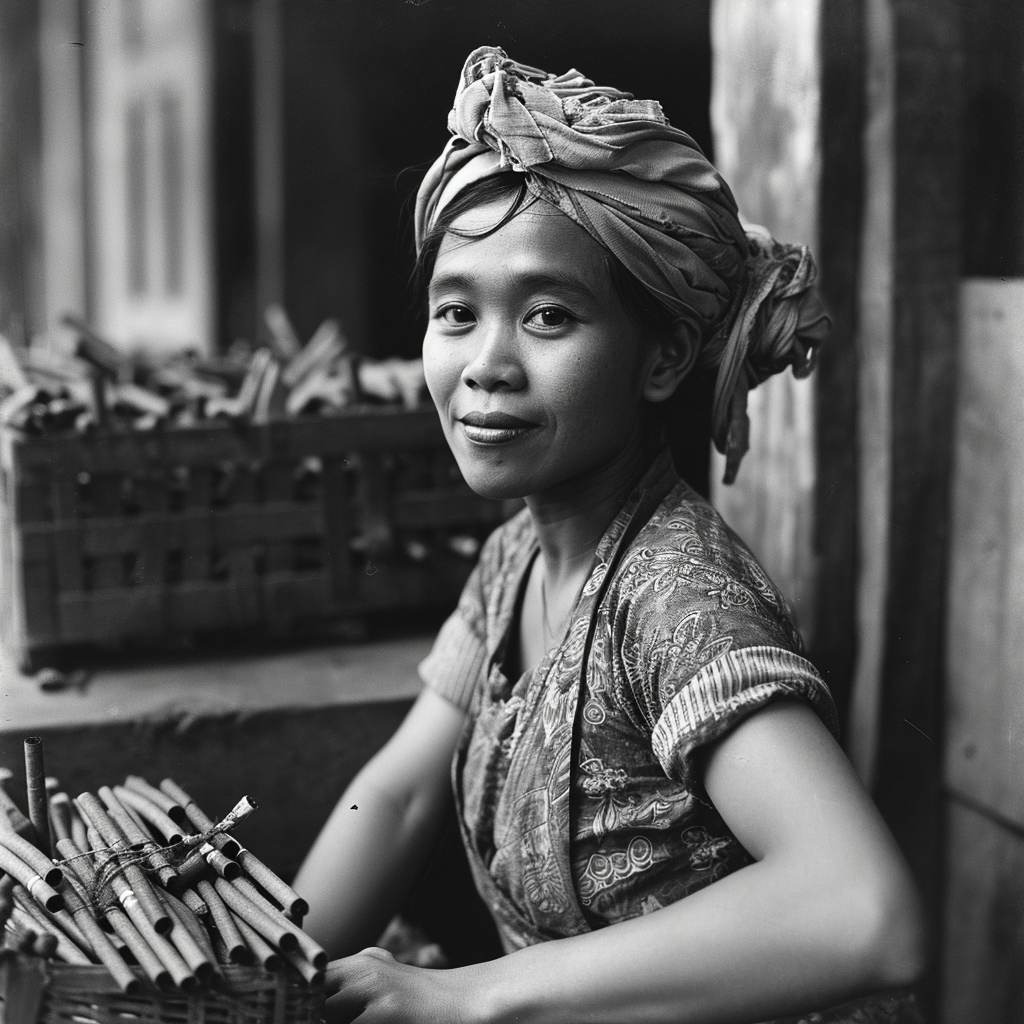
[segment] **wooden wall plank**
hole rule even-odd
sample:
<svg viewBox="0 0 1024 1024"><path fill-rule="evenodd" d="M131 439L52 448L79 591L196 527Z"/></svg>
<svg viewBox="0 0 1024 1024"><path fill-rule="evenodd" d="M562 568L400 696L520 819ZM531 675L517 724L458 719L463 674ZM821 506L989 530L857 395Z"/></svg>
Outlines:
<svg viewBox="0 0 1024 1024"><path fill-rule="evenodd" d="M1006 829L984 814L953 799L948 808L948 881L945 904L946 927L943 939L943 1024L1024 1024L1024 836L1024 832Z"/></svg>
<svg viewBox="0 0 1024 1024"><path fill-rule="evenodd" d="M1021 418L1021 396L1024 390L1024 277L1009 281L978 279L965 281L961 293L962 351L956 437L956 469L954 486L947 647L948 672L946 782L956 790L1024 828L1024 614L1024 422Z"/></svg>
<svg viewBox="0 0 1024 1024"><path fill-rule="evenodd" d="M952 451L953 406L958 329L957 289L960 267L960 5L950 0L894 0L896 95L893 138L895 184L893 262L892 458L887 587L875 799L912 866L933 920L938 916L940 871L943 648Z"/></svg>
<svg viewBox="0 0 1024 1024"><path fill-rule="evenodd" d="M744 219L766 226L780 240L816 247L820 159L819 115L820 105L819 24L821 0L765 0L756 4L738 0L717 0L712 5L713 88L712 109L716 164L732 187ZM813 643L816 569L812 542L815 504L814 379L799 382L787 373L771 379L749 394L750 447L733 486L722 486L723 458L713 458L712 498L724 517L748 543L792 606L803 637Z"/></svg>
<svg viewBox="0 0 1024 1024"><path fill-rule="evenodd" d="M865 0L823 0L821 14L821 166L817 256L820 272L820 292L832 318L832 335L819 354L815 391L815 438L816 450L813 539L819 584L815 589L814 632L809 654L830 687L846 735L856 648L856 603L858 572L858 389L856 385L860 368L858 309L861 249L861 224L864 210L865 46Z"/></svg>

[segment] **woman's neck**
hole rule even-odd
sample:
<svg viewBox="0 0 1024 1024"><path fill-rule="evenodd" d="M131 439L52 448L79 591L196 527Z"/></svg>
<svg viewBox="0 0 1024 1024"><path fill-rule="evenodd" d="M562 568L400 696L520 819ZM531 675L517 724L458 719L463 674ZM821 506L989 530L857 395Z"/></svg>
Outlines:
<svg viewBox="0 0 1024 1024"><path fill-rule="evenodd" d="M608 527L649 465L654 453L652 446L645 443L638 432L615 460L597 470L563 483L556 491L527 497L526 503L530 511L538 538L549 592L556 593L564 590L588 571L597 546Z"/></svg>

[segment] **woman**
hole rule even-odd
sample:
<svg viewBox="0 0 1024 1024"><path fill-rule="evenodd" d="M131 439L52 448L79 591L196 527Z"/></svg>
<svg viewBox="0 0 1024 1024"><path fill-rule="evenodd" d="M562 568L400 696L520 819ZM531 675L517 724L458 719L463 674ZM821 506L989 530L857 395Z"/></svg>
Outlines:
<svg viewBox="0 0 1024 1024"><path fill-rule="evenodd" d="M396 735L349 786L295 882L314 908L307 927L332 951L330 1019L345 1021L759 1021L848 1003L819 1019L878 1022L917 1019L909 995L869 995L913 982L923 965L921 917L906 866L834 739L834 709L773 584L712 508L677 478L661 441L659 410L694 366L717 369L712 431L732 480L746 446L748 388L788 366L807 373L828 322L814 294L810 253L743 230L728 188L689 137L668 125L658 104L595 85L574 71L556 79L484 46L469 56L448 124L454 136L423 182L416 209L419 265L429 296L424 358L428 386L464 477L481 495L524 498L526 509L490 537L459 604L420 669L427 686ZM499 960L447 972L399 965L381 950L358 950L378 933L426 854L449 793L449 769L469 861L509 954Z"/></svg>

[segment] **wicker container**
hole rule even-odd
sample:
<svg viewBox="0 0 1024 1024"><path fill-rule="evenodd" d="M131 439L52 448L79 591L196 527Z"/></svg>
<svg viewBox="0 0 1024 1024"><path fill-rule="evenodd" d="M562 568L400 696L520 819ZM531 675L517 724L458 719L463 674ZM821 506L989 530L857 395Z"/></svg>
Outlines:
<svg viewBox="0 0 1024 1024"><path fill-rule="evenodd" d="M470 536L480 539L505 517L503 505L476 496L461 479L432 408L412 411L363 409L337 416L257 425L216 422L161 431L0 438L0 636L24 667L68 645L166 642L198 633L243 630L282 635L311 620L390 609L452 606L472 565Z"/></svg>
<svg viewBox="0 0 1024 1024"><path fill-rule="evenodd" d="M294 975L271 973L257 967L222 967L224 981L215 989L190 995L176 991L158 991L147 982L134 996L121 993L103 966L75 966L27 957L12 957L0 965L0 1024L175 1024L313 1024L320 1021L324 994L322 988L310 988Z"/></svg>

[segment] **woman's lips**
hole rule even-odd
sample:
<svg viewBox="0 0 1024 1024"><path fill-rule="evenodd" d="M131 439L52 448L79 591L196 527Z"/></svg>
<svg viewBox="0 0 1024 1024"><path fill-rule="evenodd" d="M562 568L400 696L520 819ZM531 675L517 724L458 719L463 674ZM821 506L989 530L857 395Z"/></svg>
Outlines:
<svg viewBox="0 0 1024 1024"><path fill-rule="evenodd" d="M494 412L483 413L471 412L459 418L463 426L466 437L471 441L478 444L503 444L518 438L538 428L539 424L507 414Z"/></svg>

